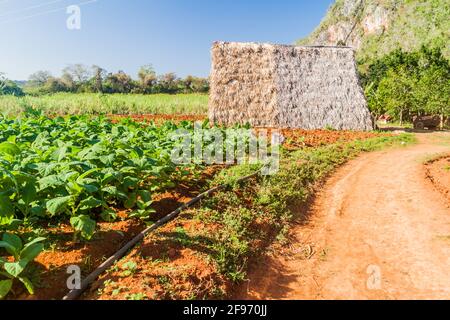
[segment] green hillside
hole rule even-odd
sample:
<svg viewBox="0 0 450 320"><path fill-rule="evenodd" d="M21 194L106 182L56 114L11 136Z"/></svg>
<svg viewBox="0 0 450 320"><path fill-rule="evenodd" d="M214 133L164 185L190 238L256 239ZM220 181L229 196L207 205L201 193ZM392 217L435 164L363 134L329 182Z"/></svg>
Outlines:
<svg viewBox="0 0 450 320"><path fill-rule="evenodd" d="M319 26L308 38L298 41L298 44L321 45L348 45L356 48L359 60L364 63L383 56L396 49L400 48L406 51L418 50L422 45L441 48L445 57L450 58L450 1L446 0L336 0Z"/></svg>

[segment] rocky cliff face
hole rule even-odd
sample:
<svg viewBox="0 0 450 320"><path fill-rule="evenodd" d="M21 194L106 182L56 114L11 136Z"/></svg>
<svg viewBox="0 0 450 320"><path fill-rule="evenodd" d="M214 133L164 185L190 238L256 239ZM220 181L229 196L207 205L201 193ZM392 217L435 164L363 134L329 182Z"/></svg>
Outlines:
<svg viewBox="0 0 450 320"><path fill-rule="evenodd" d="M418 48L422 45L437 46L442 48L446 56L450 57L450 1L446 0L337 0L329 10L325 18L316 30L307 38L299 41L298 44L324 45L345 45L354 47L357 51L359 60L366 61L384 55L395 49L413 50Z"/></svg>

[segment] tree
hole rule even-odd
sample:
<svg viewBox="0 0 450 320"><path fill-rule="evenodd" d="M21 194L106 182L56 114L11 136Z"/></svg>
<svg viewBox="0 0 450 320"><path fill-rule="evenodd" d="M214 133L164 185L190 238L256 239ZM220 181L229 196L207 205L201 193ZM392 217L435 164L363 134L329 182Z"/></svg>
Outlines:
<svg viewBox="0 0 450 320"><path fill-rule="evenodd" d="M209 80L204 78L200 78L189 75L183 81L186 93L205 93L209 91Z"/></svg>
<svg viewBox="0 0 450 320"><path fill-rule="evenodd" d="M450 74L449 69L441 68L434 66L424 71L419 81L418 81L415 93L416 98L419 104L422 105L426 113L440 115L441 119L441 129L443 129L446 118L450 116Z"/></svg>
<svg viewBox="0 0 450 320"><path fill-rule="evenodd" d="M365 92L370 110L374 119L379 119L382 115L386 113L387 111L383 102L380 98L379 93L378 95L378 90L375 89L375 87L374 83L372 83L365 88Z"/></svg>
<svg viewBox="0 0 450 320"><path fill-rule="evenodd" d="M101 93L103 92L103 81L107 74L106 70L96 65L93 65L92 67L93 73L93 77L91 81L93 83L93 87L94 91Z"/></svg>
<svg viewBox="0 0 450 320"><path fill-rule="evenodd" d="M4 88L6 87L6 75L2 72L0 72L0 93L2 93Z"/></svg>
<svg viewBox="0 0 450 320"><path fill-rule="evenodd" d="M77 86L74 80L72 75L64 71L60 79L66 89L66 91L71 92L76 92L77 90Z"/></svg>
<svg viewBox="0 0 450 320"><path fill-rule="evenodd" d="M29 76L29 81L32 86L38 86L36 87L44 86L47 82L52 76L52 74L48 71L37 71Z"/></svg>
<svg viewBox="0 0 450 320"><path fill-rule="evenodd" d="M169 73L158 76L151 65L145 65L140 68L138 73L139 81L133 80L129 75L122 71L108 74L106 70L96 65L88 68L81 64L70 65L63 69L61 77L53 77L48 71L39 71L30 76L30 80L27 86L27 93L37 95L59 92L76 92L121 93L141 93L145 94L160 93L168 93L172 94L181 93L205 93L209 91L209 79L189 76L182 80L177 77L175 73Z"/></svg>
<svg viewBox="0 0 450 320"><path fill-rule="evenodd" d="M5 74L1 72L0 73L0 95L6 95L23 96L24 94L22 89L14 82L7 79Z"/></svg>
<svg viewBox="0 0 450 320"><path fill-rule="evenodd" d="M44 92L47 93L52 93L63 92L68 91L68 89L65 85L65 84L61 79L53 77L51 77L46 83L44 87Z"/></svg>
<svg viewBox="0 0 450 320"><path fill-rule="evenodd" d="M151 93L154 85L156 84L157 76L155 71L154 70L152 65L146 65L141 67L138 73L138 76L140 80L140 83L143 93Z"/></svg>
<svg viewBox="0 0 450 320"><path fill-rule="evenodd" d="M110 93L129 93L134 89L135 85L133 81L129 75L122 71L117 72L119 73L113 74L109 74L106 81L105 85Z"/></svg>
<svg viewBox="0 0 450 320"><path fill-rule="evenodd" d="M388 113L400 120L400 125L402 125L406 114L410 112L414 107L414 98L413 91L415 79L408 72L405 68L399 68L396 70L390 70L387 74L381 81L377 90L377 95L380 103L385 106Z"/></svg>
<svg viewBox="0 0 450 320"><path fill-rule="evenodd" d="M91 72L90 72L89 68L88 68L82 64L73 64L75 65L70 65L66 67L63 71L63 73L66 73L70 75L74 80L76 82L79 84L82 84L88 81L91 76Z"/></svg>
<svg viewBox="0 0 450 320"><path fill-rule="evenodd" d="M450 65L448 60L443 56L441 50L423 47L419 50L414 52L405 52L401 50L394 51L371 64L367 73L361 75L370 110L376 115L387 112L403 122L405 116L422 115L440 115L442 124L450 111L449 102Z"/></svg>
<svg viewBox="0 0 450 320"><path fill-rule="evenodd" d="M179 88L178 87L179 82L177 77L175 73L167 73L158 77L158 86L159 92L166 93L170 93L172 94L177 92Z"/></svg>

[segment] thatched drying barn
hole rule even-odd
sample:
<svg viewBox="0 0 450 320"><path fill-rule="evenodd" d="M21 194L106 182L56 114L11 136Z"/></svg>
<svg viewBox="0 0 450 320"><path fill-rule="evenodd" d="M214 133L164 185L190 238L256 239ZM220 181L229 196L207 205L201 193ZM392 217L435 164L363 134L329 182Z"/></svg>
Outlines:
<svg viewBox="0 0 450 320"><path fill-rule="evenodd" d="M319 129L329 127L341 130L359 130L364 131L373 129L373 123L361 85L360 85L355 63L354 52L351 48L337 47L307 47L249 43L234 43L216 42L212 49L212 65L209 116L212 122L227 125L249 123L254 126L312 129Z"/></svg>

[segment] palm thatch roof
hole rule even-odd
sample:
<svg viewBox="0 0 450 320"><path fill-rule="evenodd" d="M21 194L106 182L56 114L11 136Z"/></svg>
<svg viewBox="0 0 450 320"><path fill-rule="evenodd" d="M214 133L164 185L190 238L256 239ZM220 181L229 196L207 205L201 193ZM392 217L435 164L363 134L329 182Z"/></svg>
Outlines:
<svg viewBox="0 0 450 320"><path fill-rule="evenodd" d="M357 130L364 131L373 130L373 123L362 88L359 82L353 49L345 47L316 47L277 45L268 44L215 42L212 49L212 64L209 115L211 121L225 125L249 123L254 126L312 129L321 129L327 127L342 130Z"/></svg>

